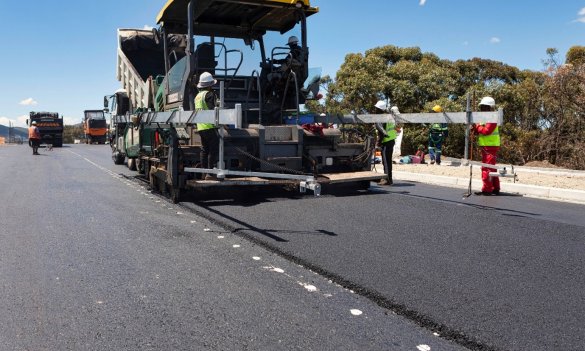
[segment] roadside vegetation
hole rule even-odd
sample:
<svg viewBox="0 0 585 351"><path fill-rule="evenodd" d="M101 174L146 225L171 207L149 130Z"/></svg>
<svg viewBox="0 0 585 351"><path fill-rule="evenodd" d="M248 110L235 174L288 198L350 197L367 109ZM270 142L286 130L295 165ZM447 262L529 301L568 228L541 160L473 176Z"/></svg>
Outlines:
<svg viewBox="0 0 585 351"><path fill-rule="evenodd" d="M504 125L501 129L502 145L500 152L500 161L520 165L535 161L546 162L564 168L585 170L585 46L574 46L566 53L566 62L559 62L557 49L548 49L543 63L544 69L540 71L521 70L500 62L478 58L454 61L444 60L431 53L423 53L418 47L402 48L389 45L368 50L364 54L356 53L348 54L334 80L328 76L322 77L321 86L327 93L324 104L313 102L307 105L313 112L348 113L353 110L359 113L372 112L374 104L381 99L389 99L392 105L398 106L401 112L430 112L432 107L438 103L446 111L465 111L467 96L471 96L474 110L481 97L488 95L494 97L498 107L504 109ZM407 125L402 144L402 154L414 154L418 145L427 143L426 127L422 125ZM449 125L449 135L443 149L445 155L452 157L464 157L464 125ZM479 156L479 150L473 150L474 159Z"/></svg>
<svg viewBox="0 0 585 351"><path fill-rule="evenodd" d="M83 139L84 137L83 125L79 124L75 124L77 125L64 125L63 138L63 143L66 144L73 144L75 139Z"/></svg>

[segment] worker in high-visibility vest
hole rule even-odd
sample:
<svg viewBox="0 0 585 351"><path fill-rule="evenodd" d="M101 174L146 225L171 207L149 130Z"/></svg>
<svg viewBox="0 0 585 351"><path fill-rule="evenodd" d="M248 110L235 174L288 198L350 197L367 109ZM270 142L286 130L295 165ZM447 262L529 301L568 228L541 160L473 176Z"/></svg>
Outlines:
<svg viewBox="0 0 585 351"><path fill-rule="evenodd" d="M474 125L474 131L478 137L478 144L480 147L482 155L482 163L495 165L497 161L497 156L500 146L500 137L498 123L485 123L487 124ZM482 167L482 191L474 193L477 195L499 195L500 191L500 184L499 177L492 177L488 174L491 172L497 172L495 168ZM495 100L491 97L488 96L483 98L479 104L480 111L495 111Z"/></svg>
<svg viewBox="0 0 585 351"><path fill-rule="evenodd" d="M202 168L212 169L218 158L219 148L219 135L217 127L212 123L197 123L197 130L200 136L201 140L200 162ZM215 108L217 98L212 88L217 82L209 72L204 72L200 75L197 87L199 91L195 98L195 110L210 110ZM216 175L206 174L204 177L205 180L217 180Z"/></svg>
<svg viewBox="0 0 585 351"><path fill-rule="evenodd" d="M378 184L381 185L393 185L392 172L392 156L397 134L401 130L396 125L394 121L389 122L384 124L376 123L376 128L381 139L382 155L382 160L384 168L384 171L387 176L385 179L381 179ZM388 113L388 104L384 101L380 100L375 105L378 113ZM392 109L393 112L398 113L398 109L395 105Z"/></svg>
<svg viewBox="0 0 585 351"><path fill-rule="evenodd" d="M435 164L440 165L441 163L442 145L448 135L448 129L446 123L433 123L429 129L428 142L428 148L429 152L430 164ZM444 111L440 105L435 105L431 110L437 113L441 113Z"/></svg>
<svg viewBox="0 0 585 351"><path fill-rule="evenodd" d="M30 126L28 130L29 142L29 143L33 150L33 155L39 155L38 150L39 147L41 142L41 136L36 121L32 121Z"/></svg>

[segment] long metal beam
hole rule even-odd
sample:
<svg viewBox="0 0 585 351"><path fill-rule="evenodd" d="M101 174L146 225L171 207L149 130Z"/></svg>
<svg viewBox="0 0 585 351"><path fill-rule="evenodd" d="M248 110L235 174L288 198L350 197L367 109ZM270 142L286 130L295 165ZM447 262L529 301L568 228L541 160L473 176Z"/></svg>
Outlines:
<svg viewBox="0 0 585 351"><path fill-rule="evenodd" d="M444 112L442 113L403 113L395 114L391 113L387 114L339 115L316 116L314 121L318 123L337 124L352 124L375 123L385 123L389 122L402 123L446 123L450 124L455 123L464 124L468 123L468 112ZM497 111L489 112L471 112L471 123L496 123L499 125L503 125L503 109Z"/></svg>

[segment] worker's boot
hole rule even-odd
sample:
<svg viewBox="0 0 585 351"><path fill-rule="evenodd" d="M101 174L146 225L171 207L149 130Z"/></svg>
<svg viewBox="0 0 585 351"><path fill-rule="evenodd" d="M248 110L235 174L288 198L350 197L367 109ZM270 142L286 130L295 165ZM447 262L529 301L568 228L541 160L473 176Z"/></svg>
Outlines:
<svg viewBox="0 0 585 351"><path fill-rule="evenodd" d="M388 178L385 178L381 179L378 183L378 185L392 185L393 183L392 181L387 179Z"/></svg>

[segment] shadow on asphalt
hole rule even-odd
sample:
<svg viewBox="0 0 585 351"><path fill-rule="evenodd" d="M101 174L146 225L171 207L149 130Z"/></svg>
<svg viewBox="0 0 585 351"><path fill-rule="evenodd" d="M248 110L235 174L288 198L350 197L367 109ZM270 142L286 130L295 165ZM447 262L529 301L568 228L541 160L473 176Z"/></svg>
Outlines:
<svg viewBox="0 0 585 351"><path fill-rule="evenodd" d="M264 186L260 187L224 187L213 189L208 189L201 191L195 190L184 193L181 202L190 202L203 207L213 207L229 205L248 207L255 206L262 203L301 199L309 199L315 197L311 191L304 194L300 193L296 187L287 188L280 186ZM383 187L371 184L368 189L362 188L362 189L349 185L323 185L320 197L351 197L355 196L388 194L393 187Z"/></svg>

